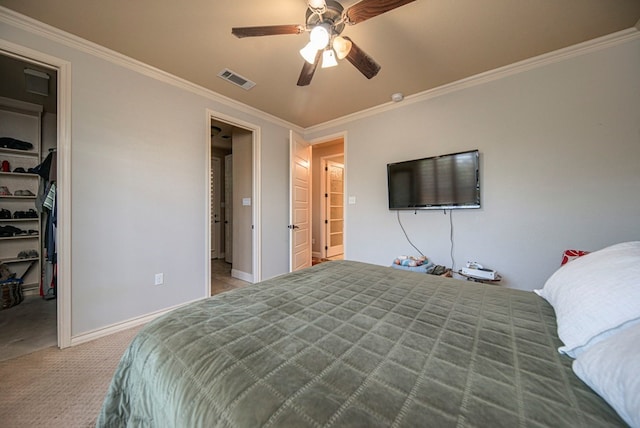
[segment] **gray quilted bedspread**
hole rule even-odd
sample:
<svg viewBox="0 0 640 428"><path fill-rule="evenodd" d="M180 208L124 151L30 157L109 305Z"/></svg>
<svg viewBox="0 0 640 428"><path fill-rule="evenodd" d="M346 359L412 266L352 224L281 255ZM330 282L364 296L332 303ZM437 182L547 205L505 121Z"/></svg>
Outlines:
<svg viewBox="0 0 640 428"><path fill-rule="evenodd" d="M334 261L206 299L173 311L144 327L122 357L98 418L98 427L340 427L347 426L370 427L588 427L625 426L613 410L573 374L570 359L559 354L554 311L545 301L533 293L403 271L356 262Z"/></svg>

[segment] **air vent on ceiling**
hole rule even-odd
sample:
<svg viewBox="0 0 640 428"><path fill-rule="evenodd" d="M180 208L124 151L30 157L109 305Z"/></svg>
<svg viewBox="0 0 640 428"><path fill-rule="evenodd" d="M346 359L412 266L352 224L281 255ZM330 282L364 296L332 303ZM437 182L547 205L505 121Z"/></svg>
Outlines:
<svg viewBox="0 0 640 428"><path fill-rule="evenodd" d="M218 73L218 76L246 90L250 89L257 84L251 81L236 73L226 68Z"/></svg>

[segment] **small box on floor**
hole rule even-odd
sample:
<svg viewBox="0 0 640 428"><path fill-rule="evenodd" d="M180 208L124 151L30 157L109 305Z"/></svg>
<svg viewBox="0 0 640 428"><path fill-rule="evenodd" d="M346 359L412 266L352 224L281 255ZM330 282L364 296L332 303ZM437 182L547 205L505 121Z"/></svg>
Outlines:
<svg viewBox="0 0 640 428"><path fill-rule="evenodd" d="M497 280L497 272L489 269L481 268L473 268L465 267L461 269L461 273L468 276L484 279L491 280Z"/></svg>

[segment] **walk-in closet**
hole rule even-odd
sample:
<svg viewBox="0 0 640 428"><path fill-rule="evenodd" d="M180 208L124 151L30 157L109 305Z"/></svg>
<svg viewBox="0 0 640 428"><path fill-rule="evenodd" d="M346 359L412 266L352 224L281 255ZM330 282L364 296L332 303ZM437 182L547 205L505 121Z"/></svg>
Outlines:
<svg viewBox="0 0 640 428"><path fill-rule="evenodd" d="M0 361L9 359L57 344L57 253L56 248L57 202L57 78L56 71L22 59L0 54L0 118Z"/></svg>

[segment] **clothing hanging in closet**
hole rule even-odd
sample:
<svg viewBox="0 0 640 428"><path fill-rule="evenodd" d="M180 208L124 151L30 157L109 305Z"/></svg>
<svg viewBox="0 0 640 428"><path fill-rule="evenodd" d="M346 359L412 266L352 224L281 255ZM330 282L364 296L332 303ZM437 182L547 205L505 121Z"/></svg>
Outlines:
<svg viewBox="0 0 640 428"><path fill-rule="evenodd" d="M36 207L42 218L45 232L44 241L45 262L43 266L40 287L40 295L46 299L56 298L57 268L56 231L57 223L56 185L57 167L57 156L55 150L51 150L48 155L42 163L34 168L32 171L40 176L40 180L37 198L36 199Z"/></svg>

